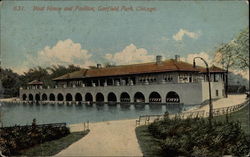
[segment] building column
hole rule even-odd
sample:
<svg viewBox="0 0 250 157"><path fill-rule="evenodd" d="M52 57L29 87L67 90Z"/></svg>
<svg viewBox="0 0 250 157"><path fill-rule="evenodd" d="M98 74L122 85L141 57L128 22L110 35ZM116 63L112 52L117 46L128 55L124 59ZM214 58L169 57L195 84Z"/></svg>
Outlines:
<svg viewBox="0 0 250 157"><path fill-rule="evenodd" d="M91 94L93 98L93 102L96 102L96 94L98 93L91 93Z"/></svg>
<svg viewBox="0 0 250 157"><path fill-rule="evenodd" d="M151 94L144 94L143 92L143 94L145 98L145 103L149 103L149 95Z"/></svg>
<svg viewBox="0 0 250 157"><path fill-rule="evenodd" d="M104 102L108 102L108 93L102 93L104 97Z"/></svg>
<svg viewBox="0 0 250 157"><path fill-rule="evenodd" d="M105 79L104 86L107 86L107 79Z"/></svg>
<svg viewBox="0 0 250 157"><path fill-rule="evenodd" d="M117 93L116 96L118 104L119 103L121 102L120 97L121 93Z"/></svg>
<svg viewBox="0 0 250 157"><path fill-rule="evenodd" d="M71 93L72 96L72 101L75 101L75 95L74 95ZM79 92L80 93L80 92ZM76 93L75 93L76 94Z"/></svg>

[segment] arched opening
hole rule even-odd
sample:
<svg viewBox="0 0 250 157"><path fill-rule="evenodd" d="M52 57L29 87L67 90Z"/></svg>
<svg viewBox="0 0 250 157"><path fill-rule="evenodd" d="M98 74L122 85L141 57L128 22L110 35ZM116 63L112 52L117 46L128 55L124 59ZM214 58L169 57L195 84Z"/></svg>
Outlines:
<svg viewBox="0 0 250 157"><path fill-rule="evenodd" d="M60 92L57 96L57 100L59 101L63 101L64 98L62 94Z"/></svg>
<svg viewBox="0 0 250 157"><path fill-rule="evenodd" d="M102 93L97 93L96 96L96 102L104 102L104 97Z"/></svg>
<svg viewBox="0 0 250 157"><path fill-rule="evenodd" d="M160 94L157 92L152 92L149 96L149 102L161 102L162 101L161 98Z"/></svg>
<svg viewBox="0 0 250 157"><path fill-rule="evenodd" d="M75 97L75 101L82 101L82 95L80 93L76 93Z"/></svg>
<svg viewBox="0 0 250 157"><path fill-rule="evenodd" d="M145 98L143 94L141 92L137 92L136 94L135 92L134 98L134 102L145 102Z"/></svg>
<svg viewBox="0 0 250 157"><path fill-rule="evenodd" d="M169 103L179 103L180 101L179 95L175 92L173 91L171 91L167 93L166 98L166 102Z"/></svg>
<svg viewBox="0 0 250 157"><path fill-rule="evenodd" d="M72 99L73 99L71 94L69 93L67 94L66 95L66 101L72 101Z"/></svg>
<svg viewBox="0 0 250 157"><path fill-rule="evenodd" d="M44 93L42 96L42 100L45 101L47 100L47 95Z"/></svg>
<svg viewBox="0 0 250 157"><path fill-rule="evenodd" d="M51 93L49 96L49 100L51 101L55 101L55 95Z"/></svg>
<svg viewBox="0 0 250 157"><path fill-rule="evenodd" d="M91 93L86 93L85 97L85 101L88 102L93 102L93 95L92 97Z"/></svg>
<svg viewBox="0 0 250 157"><path fill-rule="evenodd" d="M25 94L22 95L22 100L26 100L27 99L27 95Z"/></svg>
<svg viewBox="0 0 250 157"><path fill-rule="evenodd" d="M40 101L40 95L38 94L35 95L35 100L38 101Z"/></svg>
<svg viewBox="0 0 250 157"><path fill-rule="evenodd" d="M31 94L29 94L29 101L33 101L33 95Z"/></svg>
<svg viewBox="0 0 250 157"><path fill-rule="evenodd" d="M108 102L116 102L117 100L116 95L112 92L108 94Z"/></svg>
<svg viewBox="0 0 250 157"><path fill-rule="evenodd" d="M123 92L120 97L120 101L123 102L130 102L130 97L128 93L127 92Z"/></svg>

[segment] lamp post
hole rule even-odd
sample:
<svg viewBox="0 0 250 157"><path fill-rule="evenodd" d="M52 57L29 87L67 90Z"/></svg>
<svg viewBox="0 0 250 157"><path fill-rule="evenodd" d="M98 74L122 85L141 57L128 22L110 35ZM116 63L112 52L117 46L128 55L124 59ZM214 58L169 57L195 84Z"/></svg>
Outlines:
<svg viewBox="0 0 250 157"><path fill-rule="evenodd" d="M206 67L207 76L209 88L209 121L210 127L212 123L211 122L211 121L213 117L213 108L211 94L211 88L210 77L210 73L209 69L208 64L202 57L196 57L194 58L193 59L193 67L195 68L196 66L195 59L199 58L200 59L205 63Z"/></svg>

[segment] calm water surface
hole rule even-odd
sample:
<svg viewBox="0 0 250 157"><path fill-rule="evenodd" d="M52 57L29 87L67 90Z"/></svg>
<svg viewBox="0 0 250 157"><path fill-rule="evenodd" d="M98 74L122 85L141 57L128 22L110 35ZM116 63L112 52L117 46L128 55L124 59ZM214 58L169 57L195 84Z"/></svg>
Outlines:
<svg viewBox="0 0 250 157"><path fill-rule="evenodd" d="M149 105L122 105L118 104L115 106L110 106L106 104L101 106L94 104L92 106L88 106L84 104L80 105L57 105L48 104L44 105L28 104L6 103L2 103L2 107L0 109L3 114L2 119L4 126L21 125L31 124L34 117L39 124L46 123L50 123L65 122L69 124L85 122L87 121L94 122L106 121L113 120L128 119L137 118L141 115L154 114L162 114L167 111L170 113L177 113L187 108L182 105L161 105L157 104Z"/></svg>

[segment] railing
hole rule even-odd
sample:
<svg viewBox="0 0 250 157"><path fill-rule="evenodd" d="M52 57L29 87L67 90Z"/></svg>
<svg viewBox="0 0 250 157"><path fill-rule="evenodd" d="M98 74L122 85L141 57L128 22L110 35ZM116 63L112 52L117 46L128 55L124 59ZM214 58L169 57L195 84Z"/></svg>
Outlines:
<svg viewBox="0 0 250 157"><path fill-rule="evenodd" d="M177 117L175 116L182 118L182 119L187 118L201 118L205 116L205 110L200 110L202 111L195 111L185 112L173 115L173 117Z"/></svg>
<svg viewBox="0 0 250 157"><path fill-rule="evenodd" d="M182 119L189 118L203 118L208 116L209 114L209 112L205 112L205 110L200 110L202 111L194 111L184 112L176 114L169 115L169 118L173 118L177 117ZM213 114L214 116L218 116L232 113L233 112L237 111L241 109L249 103L249 101L244 102L244 103L232 106L219 108L213 109ZM136 126L142 125L140 124L146 125L153 121L158 120L164 119L164 115L143 115L138 117L140 118L137 120L136 121Z"/></svg>
<svg viewBox="0 0 250 157"><path fill-rule="evenodd" d="M89 121L83 123L83 127L84 129L82 130L86 131L84 130L89 130Z"/></svg>
<svg viewBox="0 0 250 157"><path fill-rule="evenodd" d="M178 117L183 119L186 118L196 118L196 117L200 118L205 116L205 111L203 110L201 111L194 111L186 112L175 114L169 115L169 118L173 118ZM158 120L164 119L164 116L166 115L143 115L138 117L140 118L137 120L136 121L136 126L141 125L139 124L144 124L146 125L153 121Z"/></svg>
<svg viewBox="0 0 250 157"><path fill-rule="evenodd" d="M244 103L232 106L219 108L213 109L213 116L218 116L226 114L230 114L231 113L239 110L244 107L247 103L245 101ZM210 113L206 112L206 116L210 115L208 114Z"/></svg>
<svg viewBox="0 0 250 157"><path fill-rule="evenodd" d="M65 123L51 123L49 124L39 124L35 126L37 127L65 127L68 125ZM32 125L25 125L21 126L17 125L16 126L4 127L0 127L0 129L9 129L18 127L19 128L23 128L32 127Z"/></svg>
<svg viewBox="0 0 250 157"><path fill-rule="evenodd" d="M73 132L86 131L90 130L89 121L85 121L87 122L83 122L76 124L70 124L69 127L71 132Z"/></svg>
<svg viewBox="0 0 250 157"><path fill-rule="evenodd" d="M143 115L138 117L140 118L137 120L136 121L136 126L141 125L141 123L142 121L144 125L146 125L150 123L150 120L154 120L163 118L163 115Z"/></svg>

